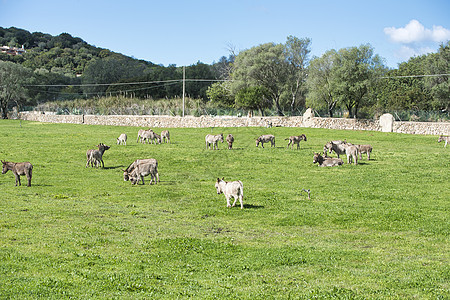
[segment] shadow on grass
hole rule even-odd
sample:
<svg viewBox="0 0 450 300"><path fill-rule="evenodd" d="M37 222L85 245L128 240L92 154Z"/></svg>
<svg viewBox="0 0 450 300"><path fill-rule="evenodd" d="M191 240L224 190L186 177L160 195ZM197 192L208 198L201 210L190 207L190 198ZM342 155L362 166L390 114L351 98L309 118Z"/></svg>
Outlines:
<svg viewBox="0 0 450 300"><path fill-rule="evenodd" d="M262 209L265 207L260 205L244 204L244 206L243 204L244 208L249 209Z"/></svg>
<svg viewBox="0 0 450 300"><path fill-rule="evenodd" d="M113 169L124 169L127 167L119 166L114 166L106 167L106 166L103 168L98 168L101 169L108 169L106 170Z"/></svg>

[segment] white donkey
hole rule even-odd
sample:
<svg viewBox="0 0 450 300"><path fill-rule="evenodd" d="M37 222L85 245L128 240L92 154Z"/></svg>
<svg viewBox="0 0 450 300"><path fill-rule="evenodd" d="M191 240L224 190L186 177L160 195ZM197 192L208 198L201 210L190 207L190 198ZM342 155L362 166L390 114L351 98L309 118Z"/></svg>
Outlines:
<svg viewBox="0 0 450 300"><path fill-rule="evenodd" d="M228 182L224 181L224 178L220 179L218 178L216 184L215 182L215 187L217 191L217 195L218 194L224 193L225 196L227 201L227 207L236 206L234 205L236 204L238 197L241 205L241 209L243 209L243 183L240 181L236 181ZM233 205L230 205L230 198L234 196L234 200Z"/></svg>
<svg viewBox="0 0 450 300"><path fill-rule="evenodd" d="M217 151L219 149L218 146L218 141L222 142L223 144L224 140L223 137L223 133L217 135L213 135L207 134L205 137L206 149L211 149L211 145L212 145L214 151L217 147Z"/></svg>

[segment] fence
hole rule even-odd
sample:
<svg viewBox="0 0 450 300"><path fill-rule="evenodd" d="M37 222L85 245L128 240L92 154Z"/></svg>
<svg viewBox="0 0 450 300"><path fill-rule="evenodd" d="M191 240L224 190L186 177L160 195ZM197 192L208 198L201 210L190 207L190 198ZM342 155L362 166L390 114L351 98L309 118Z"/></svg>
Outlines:
<svg viewBox="0 0 450 300"><path fill-rule="evenodd" d="M384 131L379 120L352 119L340 118L325 118L309 116L281 117L277 116L265 117L245 117L223 116L202 116L198 117L190 116L183 117L177 116L122 115L57 115L53 113L33 112L19 112L19 118L23 120L56 123L66 123L96 125L131 126L139 127L164 128L197 128L220 127L265 127L269 126L278 127L298 127L319 128L353 130L361 130ZM413 134L442 135L450 135L450 122L413 122L393 121L389 131L400 133Z"/></svg>

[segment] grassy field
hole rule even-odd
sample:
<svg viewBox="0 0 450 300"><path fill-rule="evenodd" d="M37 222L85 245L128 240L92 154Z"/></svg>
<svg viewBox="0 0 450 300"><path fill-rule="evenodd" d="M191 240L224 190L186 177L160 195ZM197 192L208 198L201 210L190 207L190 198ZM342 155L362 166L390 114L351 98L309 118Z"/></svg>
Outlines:
<svg viewBox="0 0 450 300"><path fill-rule="evenodd" d="M172 144L146 145L136 143L137 128L126 127L50 124L3 119L0 123L0 158L9 161L30 161L34 164L32 187L15 187L12 172L0 176L0 299L68 298L89 299L111 298L130 299L216 298L221 299L405 299L446 299L450 298L449 285L450 148L437 143L437 136L420 136L363 131L346 131L300 128L234 128L170 129ZM343 139L360 144L370 143L374 148L372 160L334 168L320 168L312 163L313 152L321 150L327 140ZM157 185L134 186L122 180L122 169L138 158L157 158L161 182ZM244 184L244 209L226 207L225 197L216 193L214 183L219 176L229 180L241 180ZM85 152L101 142L112 147L104 153L105 169L85 168ZM235 135L234 150L230 151L221 143L219 151L205 150L204 135L222 133ZM256 148L254 139L261 134L275 134L277 147ZM285 137L306 133L307 142L301 142L301 150L287 150ZM115 139L123 132L128 134L128 146L115 146ZM311 189L311 201L303 190Z"/></svg>

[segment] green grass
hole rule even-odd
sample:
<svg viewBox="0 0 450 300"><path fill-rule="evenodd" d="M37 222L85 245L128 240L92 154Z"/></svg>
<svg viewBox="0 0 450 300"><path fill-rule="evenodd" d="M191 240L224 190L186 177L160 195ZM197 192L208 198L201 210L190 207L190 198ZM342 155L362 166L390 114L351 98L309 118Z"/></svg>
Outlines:
<svg viewBox="0 0 450 300"><path fill-rule="evenodd" d="M173 144L145 145L135 143L138 128L57 124L2 120L0 124L0 158L9 161L30 161L34 164L32 187L15 187L12 172L0 176L0 299L72 298L85 299L107 298L136 299L212 298L227 299L326 299L330 298L359 299L449 299L449 291L449 174L450 150L437 143L437 137L394 134L365 131L346 131L300 128L236 128L170 129ZM327 140L346 139L355 143L369 143L374 147L373 160L334 168L320 168L312 163L313 152L321 150ZM136 159L150 157L158 159L161 182L157 185L134 186L123 180L121 169ZM226 208L225 196L216 194L214 184L217 177L244 182L244 209ZM105 169L85 168L85 152L100 142L112 146L104 155ZM204 139L205 134L233 133L236 141L232 152L222 143L219 151L205 150ZM256 148L254 140L259 134L275 134L277 147ZM301 150L287 150L285 137L305 133L309 141L301 142ZM128 146L116 146L115 139L123 132L128 134ZM302 189L311 189L311 201Z"/></svg>

